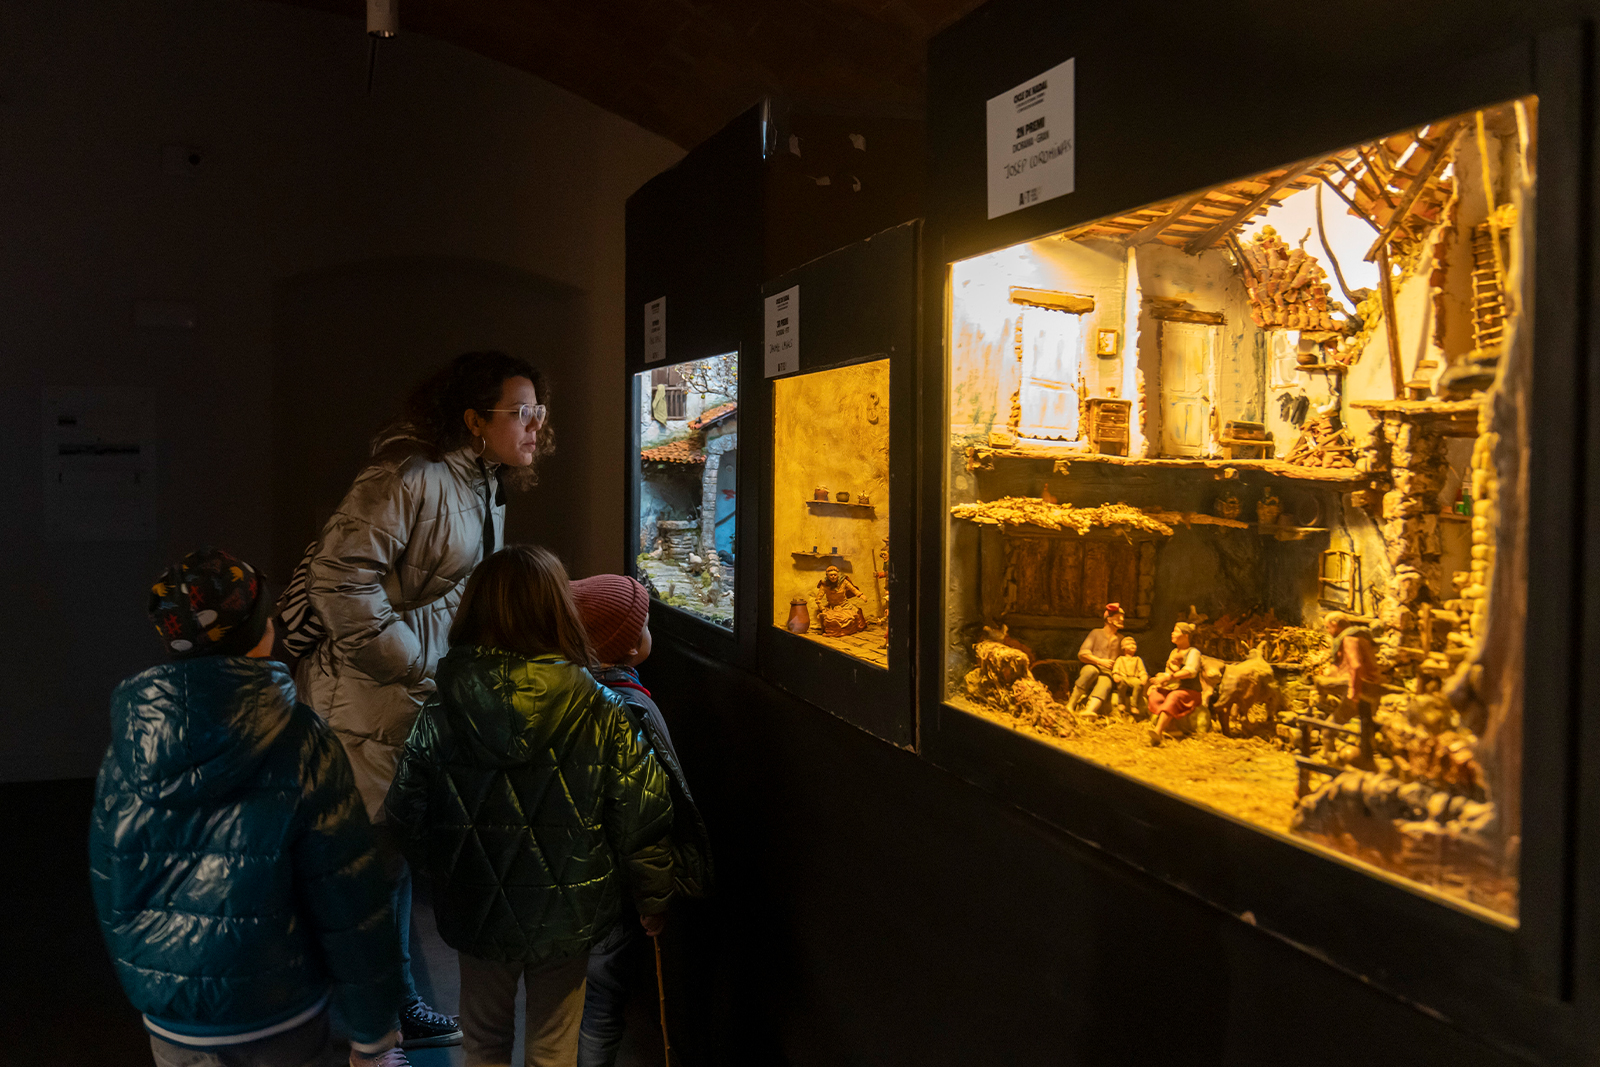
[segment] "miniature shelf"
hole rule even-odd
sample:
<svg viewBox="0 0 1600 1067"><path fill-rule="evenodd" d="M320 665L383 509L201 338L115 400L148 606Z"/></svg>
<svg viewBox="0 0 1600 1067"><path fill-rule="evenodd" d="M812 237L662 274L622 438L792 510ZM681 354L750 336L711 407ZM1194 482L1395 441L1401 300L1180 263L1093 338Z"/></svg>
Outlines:
<svg viewBox="0 0 1600 1067"><path fill-rule="evenodd" d="M791 555L797 558L811 558L818 559L833 558L842 559L846 558L843 554L831 552L827 553L804 551L791 551Z"/></svg>
<svg viewBox="0 0 1600 1067"><path fill-rule="evenodd" d="M1143 468L1209 470L1232 468L1242 471L1259 471L1286 479L1356 486L1370 480L1370 475L1352 468L1316 468L1294 465L1278 459L1168 458L1127 457L1033 446L999 449L986 446L970 446L968 469L986 466L995 459L1050 459L1055 461L1057 472L1066 474L1071 464L1084 463Z"/></svg>
<svg viewBox="0 0 1600 1067"><path fill-rule="evenodd" d="M1252 523L1248 524L1262 536L1276 535L1280 540L1301 540L1312 534L1328 532L1328 528L1323 527Z"/></svg>
<svg viewBox="0 0 1600 1067"><path fill-rule="evenodd" d="M1441 431L1445 436L1474 437L1478 435L1478 417L1483 405L1482 398L1455 401L1425 400L1351 401L1351 406L1378 415L1392 415L1411 422L1442 422L1446 424Z"/></svg>
<svg viewBox="0 0 1600 1067"><path fill-rule="evenodd" d="M865 511L875 510L876 503L859 503L854 501L842 502L831 500L823 500L812 498L805 498L806 506L824 506L837 508L858 509Z"/></svg>
<svg viewBox="0 0 1600 1067"><path fill-rule="evenodd" d="M1332 363L1322 363L1320 364L1296 364L1296 370L1306 372L1318 372L1347 373L1350 369L1349 365Z"/></svg>

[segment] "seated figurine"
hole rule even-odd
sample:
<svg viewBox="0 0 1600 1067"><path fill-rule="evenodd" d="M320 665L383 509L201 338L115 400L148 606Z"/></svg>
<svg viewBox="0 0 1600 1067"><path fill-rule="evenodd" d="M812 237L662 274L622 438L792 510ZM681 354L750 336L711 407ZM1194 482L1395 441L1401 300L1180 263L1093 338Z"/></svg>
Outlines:
<svg viewBox="0 0 1600 1067"><path fill-rule="evenodd" d="M1112 706L1122 714L1134 716L1139 714L1139 705L1149 681L1147 669L1138 654L1137 643L1133 637L1122 637L1120 644L1120 654L1114 662L1112 670Z"/></svg>
<svg viewBox="0 0 1600 1067"><path fill-rule="evenodd" d="M836 637L848 636L866 629L866 621L863 610L853 599L860 597L860 591L847 576L843 575L837 566L829 566L817 586L818 620L825 636Z"/></svg>

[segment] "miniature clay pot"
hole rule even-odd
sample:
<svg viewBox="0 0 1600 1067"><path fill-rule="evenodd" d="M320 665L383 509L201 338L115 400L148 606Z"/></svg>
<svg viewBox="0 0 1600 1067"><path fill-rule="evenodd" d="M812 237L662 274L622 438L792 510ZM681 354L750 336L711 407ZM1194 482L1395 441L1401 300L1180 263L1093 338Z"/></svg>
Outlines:
<svg viewBox="0 0 1600 1067"><path fill-rule="evenodd" d="M861 505L869 505L871 501L867 493L858 493L856 497L856 502Z"/></svg>
<svg viewBox="0 0 1600 1067"><path fill-rule="evenodd" d="M803 596L791 599L791 611L785 627L791 633L802 634L808 631L810 627L810 620L806 600Z"/></svg>
<svg viewBox="0 0 1600 1067"><path fill-rule="evenodd" d="M828 489L823 486L819 486L814 490L813 499L820 501L827 501L831 498Z"/></svg>
<svg viewBox="0 0 1600 1067"><path fill-rule="evenodd" d="M835 494L835 500L839 503L849 503L851 494L847 491L840 491Z"/></svg>

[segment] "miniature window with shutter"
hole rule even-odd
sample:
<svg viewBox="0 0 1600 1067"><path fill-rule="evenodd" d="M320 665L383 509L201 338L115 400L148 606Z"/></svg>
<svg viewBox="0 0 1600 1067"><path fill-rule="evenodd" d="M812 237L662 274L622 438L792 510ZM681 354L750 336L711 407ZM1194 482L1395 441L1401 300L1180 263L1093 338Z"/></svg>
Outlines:
<svg viewBox="0 0 1600 1067"><path fill-rule="evenodd" d="M666 405L666 417L673 420L686 418L688 388L682 377L680 369L675 367L659 368L652 371L652 394L659 385L664 389Z"/></svg>
<svg viewBox="0 0 1600 1067"><path fill-rule="evenodd" d="M1361 581L1361 561L1359 555L1341 550L1328 550L1321 554L1319 566L1319 599L1323 605L1357 613L1363 613L1363 593Z"/></svg>

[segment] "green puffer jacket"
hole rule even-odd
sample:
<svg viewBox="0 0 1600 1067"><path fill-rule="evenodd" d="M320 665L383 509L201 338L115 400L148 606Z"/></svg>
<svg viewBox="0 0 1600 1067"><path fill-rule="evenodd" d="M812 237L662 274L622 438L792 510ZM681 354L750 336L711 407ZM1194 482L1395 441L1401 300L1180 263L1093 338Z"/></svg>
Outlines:
<svg viewBox="0 0 1600 1067"><path fill-rule="evenodd" d="M629 892L642 915L663 912L672 893L671 806L665 774L617 696L596 683L587 671L554 654L529 658L491 648L454 647L439 664L436 695L424 706L404 750L386 804L387 817L405 842L409 857L434 878L435 911L442 939L460 952L489 961L554 964L584 953L617 919L623 891Z"/></svg>
<svg viewBox="0 0 1600 1067"><path fill-rule="evenodd" d="M316 1010L331 992L356 1041L373 1042L395 1028L401 994L397 931L390 910L391 891L345 754L331 731L302 703L283 664L264 659L210 656L155 667L120 683L112 699L112 741L100 772L89 840L91 882L101 927L120 981L152 1032L176 1042L202 1044L279 1025Z"/></svg>

